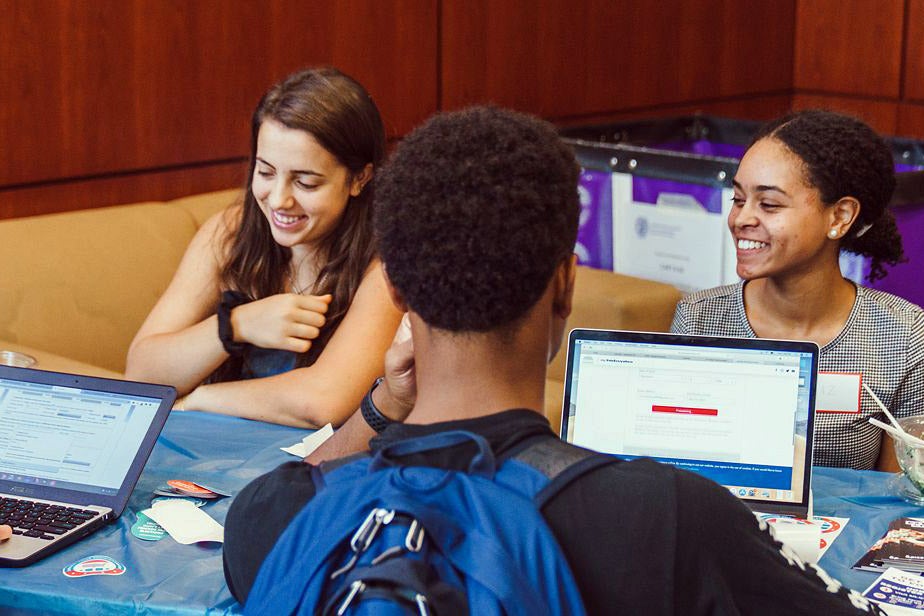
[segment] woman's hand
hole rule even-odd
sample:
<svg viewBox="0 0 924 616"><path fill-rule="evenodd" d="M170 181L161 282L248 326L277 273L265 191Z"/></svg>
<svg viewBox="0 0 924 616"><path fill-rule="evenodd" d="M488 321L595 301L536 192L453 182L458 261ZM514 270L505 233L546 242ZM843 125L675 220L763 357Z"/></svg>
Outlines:
<svg viewBox="0 0 924 616"><path fill-rule="evenodd" d="M303 353L310 348L312 340L319 336L319 331L326 321L325 315L332 297L328 294L323 296L303 295L287 293L275 295L235 307L231 313L231 322L235 341L249 343L262 348L278 349Z"/></svg>
<svg viewBox="0 0 924 616"><path fill-rule="evenodd" d="M8 540L12 535L12 528L7 525L0 525L0 541Z"/></svg>

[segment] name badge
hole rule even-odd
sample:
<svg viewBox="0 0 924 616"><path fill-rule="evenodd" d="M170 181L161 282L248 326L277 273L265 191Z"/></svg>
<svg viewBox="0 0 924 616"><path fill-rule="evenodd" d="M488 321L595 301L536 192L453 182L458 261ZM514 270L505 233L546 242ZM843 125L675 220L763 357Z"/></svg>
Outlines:
<svg viewBox="0 0 924 616"><path fill-rule="evenodd" d="M862 387L862 373L832 372L819 372L817 380L816 403L816 412L831 413L851 413L856 414L860 412L860 402Z"/></svg>

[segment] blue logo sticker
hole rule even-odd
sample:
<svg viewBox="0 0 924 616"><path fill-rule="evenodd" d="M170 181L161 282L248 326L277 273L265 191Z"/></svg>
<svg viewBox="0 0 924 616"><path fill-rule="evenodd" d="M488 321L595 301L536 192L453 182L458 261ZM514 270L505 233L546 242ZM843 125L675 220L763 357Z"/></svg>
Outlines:
<svg viewBox="0 0 924 616"><path fill-rule="evenodd" d="M101 555L96 555L84 558L69 565L62 570L63 574L68 577L84 577L98 575L122 575L126 570L125 566L110 557Z"/></svg>

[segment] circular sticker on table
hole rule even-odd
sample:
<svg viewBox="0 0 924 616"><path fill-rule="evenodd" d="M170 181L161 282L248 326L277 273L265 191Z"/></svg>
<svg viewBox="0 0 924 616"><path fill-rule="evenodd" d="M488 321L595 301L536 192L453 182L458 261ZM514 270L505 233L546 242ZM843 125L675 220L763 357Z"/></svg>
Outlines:
<svg viewBox="0 0 924 616"><path fill-rule="evenodd" d="M122 564L110 557L102 555L94 555L77 561L65 567L62 572L65 576L73 578L100 575L121 575L125 573L126 569Z"/></svg>
<svg viewBox="0 0 924 616"><path fill-rule="evenodd" d="M142 512L137 513L137 519L130 529L132 534L140 539L148 541L156 541L161 539L166 535L166 531L157 523Z"/></svg>

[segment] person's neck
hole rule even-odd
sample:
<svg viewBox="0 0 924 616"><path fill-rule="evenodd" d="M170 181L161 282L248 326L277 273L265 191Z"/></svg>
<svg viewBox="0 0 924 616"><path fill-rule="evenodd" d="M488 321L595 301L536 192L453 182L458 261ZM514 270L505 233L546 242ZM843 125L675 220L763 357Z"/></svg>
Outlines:
<svg viewBox="0 0 924 616"><path fill-rule="evenodd" d="M522 327L507 340L494 333L451 334L430 328L422 323L414 328L415 366L417 385L417 403L405 422L423 424L479 417L514 408L526 408L542 413L548 346L548 328Z"/></svg>
<svg viewBox="0 0 924 616"><path fill-rule="evenodd" d="M748 317L759 336L788 337L814 340L822 345L829 341L841 330L853 307L856 296L856 287L843 277L838 267L828 267L783 277L763 278L748 282L745 288L745 298ZM764 333L758 329L770 330Z"/></svg>

